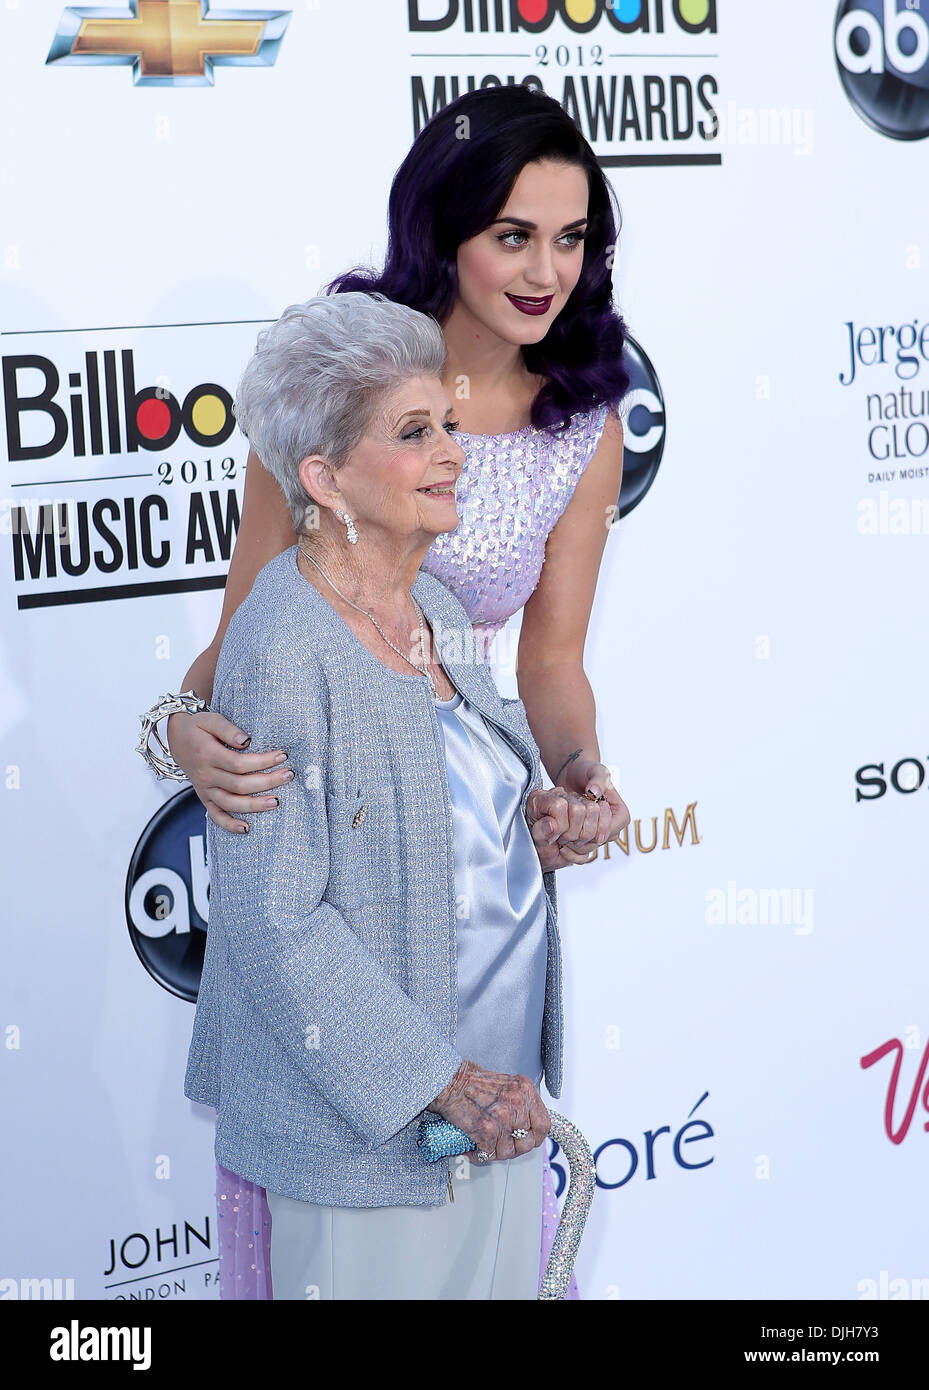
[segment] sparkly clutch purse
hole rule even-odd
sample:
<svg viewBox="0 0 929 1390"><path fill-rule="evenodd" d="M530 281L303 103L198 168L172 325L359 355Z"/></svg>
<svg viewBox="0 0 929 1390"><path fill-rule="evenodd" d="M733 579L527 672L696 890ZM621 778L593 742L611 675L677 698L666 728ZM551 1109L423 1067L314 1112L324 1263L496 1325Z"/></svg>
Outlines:
<svg viewBox="0 0 929 1390"><path fill-rule="evenodd" d="M550 1110L550 1136L562 1149L569 1167L569 1185L545 1273L541 1282L538 1299L550 1301L565 1299L595 1189L595 1166L590 1145L580 1130L563 1116ZM433 1112L426 1111L419 1124L418 1145L430 1162L472 1151L476 1146L463 1130Z"/></svg>

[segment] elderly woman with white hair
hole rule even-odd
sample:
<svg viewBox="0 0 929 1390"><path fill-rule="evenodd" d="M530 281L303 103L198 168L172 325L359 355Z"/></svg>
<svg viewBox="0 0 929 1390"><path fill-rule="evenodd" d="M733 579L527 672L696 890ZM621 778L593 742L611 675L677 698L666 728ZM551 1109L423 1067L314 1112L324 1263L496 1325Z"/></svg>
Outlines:
<svg viewBox="0 0 929 1390"><path fill-rule="evenodd" d="M346 293L293 306L261 337L236 394L238 423L284 493L300 540L265 566L226 631L214 683L213 708L251 733L251 751L287 749L289 771L277 814L246 816L246 835L207 822L211 893L207 944L184 1093L217 1109L215 1156L226 1168L266 1188L272 1218L271 1263L275 1299L524 1299L538 1295L542 1154L550 1119L537 1087L561 1094L563 1020L554 869L589 858L569 847L596 831L596 805L560 788L542 791L539 754L520 700L501 700L461 603L420 564L438 534L456 529L455 485L464 461L441 380L446 348L435 321L374 294ZM463 1159L428 1163L416 1140L426 1111L465 1129L477 1147Z"/></svg>

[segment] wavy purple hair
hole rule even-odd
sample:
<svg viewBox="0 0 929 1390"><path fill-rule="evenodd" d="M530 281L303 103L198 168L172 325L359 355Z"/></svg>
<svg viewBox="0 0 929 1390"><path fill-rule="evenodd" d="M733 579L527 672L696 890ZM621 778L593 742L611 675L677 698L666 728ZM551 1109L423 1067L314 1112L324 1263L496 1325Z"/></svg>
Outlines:
<svg viewBox="0 0 929 1390"><path fill-rule="evenodd" d="M590 146L557 101L522 84L478 89L463 95L434 115L417 137L394 178L389 197L387 254L383 270L359 266L335 278L325 291L376 291L445 323L458 296L457 251L461 243L481 233L498 216L521 170L527 163L548 158L577 165L586 170L589 192L582 272L573 291L542 342L522 347L526 369L547 379L532 403L531 424L558 431L573 414L605 402L616 407L629 388L629 377L622 359L626 327L612 303L612 258L619 222L619 208Z"/></svg>

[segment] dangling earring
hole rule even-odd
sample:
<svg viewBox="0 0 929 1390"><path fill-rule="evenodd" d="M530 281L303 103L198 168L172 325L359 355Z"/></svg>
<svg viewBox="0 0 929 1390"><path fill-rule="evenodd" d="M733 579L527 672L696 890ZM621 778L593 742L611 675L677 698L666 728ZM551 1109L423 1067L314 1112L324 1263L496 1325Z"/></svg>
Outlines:
<svg viewBox="0 0 929 1390"><path fill-rule="evenodd" d="M346 526L347 532L347 539L350 544L357 544L358 534L354 522L350 515L339 510L335 510L335 515L338 519L343 520Z"/></svg>

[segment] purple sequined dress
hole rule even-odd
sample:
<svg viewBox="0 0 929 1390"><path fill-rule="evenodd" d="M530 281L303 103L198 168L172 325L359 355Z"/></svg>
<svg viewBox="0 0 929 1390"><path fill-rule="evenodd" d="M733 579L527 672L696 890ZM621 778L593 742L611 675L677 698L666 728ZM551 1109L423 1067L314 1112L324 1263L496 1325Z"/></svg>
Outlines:
<svg viewBox="0 0 929 1390"><path fill-rule="evenodd" d="M457 434L466 458L455 492L460 524L455 531L439 535L421 565L447 586L460 601L489 649L497 632L527 601L540 579L548 535L564 511L599 442L608 409L605 405L575 415L559 438L531 426L501 435ZM270 1299L272 1295L270 1265L271 1218L264 1189L240 1178L217 1163L217 1204L221 1299ZM558 1219L558 1205L546 1147L543 1175L543 1212L540 1279L545 1270ZM574 1277L567 1298L580 1298Z"/></svg>

